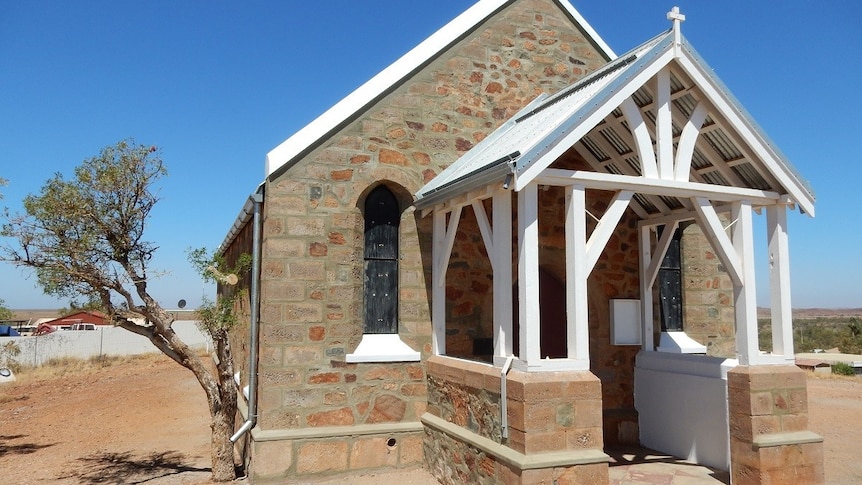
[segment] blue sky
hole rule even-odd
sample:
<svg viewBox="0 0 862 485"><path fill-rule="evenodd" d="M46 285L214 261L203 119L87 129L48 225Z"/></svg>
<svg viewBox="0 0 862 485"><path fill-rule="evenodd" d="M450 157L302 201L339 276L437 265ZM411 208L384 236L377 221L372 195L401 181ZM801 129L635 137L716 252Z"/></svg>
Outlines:
<svg viewBox="0 0 862 485"><path fill-rule="evenodd" d="M186 247L217 247L249 195L264 178L264 154L474 3L469 0L406 2L402 0L300 2L152 1L0 2L0 176L9 180L1 204L16 210L25 194L34 193L57 171L67 175L84 159L125 137L160 147L170 174L161 188L162 200L153 215L147 236L161 247L153 265L170 273L149 285L164 306L173 307L181 297L196 307L203 293L212 294L186 262ZM862 72L857 61L862 48L862 3L791 0L779 2L721 1L676 1L687 18L681 30L729 88L813 186L817 196L817 218L794 216L790 219L791 269L794 307L862 307L862 250L862 223L856 198L862 167L856 141L862 139L858 113L862 112ZM575 6L616 53L622 53L669 27L665 14L675 3L638 0L573 0ZM68 304L42 295L32 276L0 263L0 296L10 308L56 308ZM758 279L764 283L766 263L760 250ZM759 305L768 304L765 291L759 293Z"/></svg>

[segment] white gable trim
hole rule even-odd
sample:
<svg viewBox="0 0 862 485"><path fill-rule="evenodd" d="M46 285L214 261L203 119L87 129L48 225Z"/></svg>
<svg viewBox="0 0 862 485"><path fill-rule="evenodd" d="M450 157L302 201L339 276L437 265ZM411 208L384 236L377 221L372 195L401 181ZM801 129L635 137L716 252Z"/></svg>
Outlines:
<svg viewBox="0 0 862 485"><path fill-rule="evenodd" d="M281 169L340 126L344 121L349 119L409 75L503 8L508 6L516 0L481 0L447 24L307 125L269 152L266 156L265 164L266 178ZM557 4L577 22L589 39L611 59L616 57L614 53L580 14L567 0L556 0Z"/></svg>
<svg viewBox="0 0 862 485"><path fill-rule="evenodd" d="M537 136L519 159L520 166L516 174L514 190L519 191L537 180L551 164L602 121L610 112L619 107L626 113L633 111L629 96L646 83L656 78L660 80L668 65L674 62L689 76L718 114L726 119L730 129L737 133L748 150L754 153L793 201L807 214L814 216L814 197L788 167L786 160L778 154L743 112L742 107L714 77L708 74L706 66L688 49L683 49L681 55L675 56L670 44L659 43L626 69L630 71L604 87L594 96L595 102L572 113L557 127ZM654 161L648 157L652 147L647 146L646 138L634 132L636 147L642 153L643 167L651 173L654 162L658 167L659 178L682 183L686 174L673 174L672 166L662 166L662 157L673 162L668 153ZM695 111L694 125L702 123L705 107L698 106ZM661 91L668 91L667 86L658 86L657 105L662 106ZM693 126L686 135L693 136L699 132L699 126ZM629 118L629 122L636 131L638 127L637 121ZM659 132L659 146L663 139ZM681 147L688 151L687 143Z"/></svg>
<svg viewBox="0 0 862 485"><path fill-rule="evenodd" d="M678 64L688 74L718 112L728 120L729 124L728 128L736 131L748 146L762 161L764 165L805 213L813 217L815 215L814 200L812 196L805 187L801 186L793 176L789 174L785 164L781 162L782 157L774 152L769 145L749 123L747 117L739 115L736 102L725 94L724 90L713 82L713 78L704 71L702 65L695 59L691 57L690 52L686 49L685 54L677 59Z"/></svg>

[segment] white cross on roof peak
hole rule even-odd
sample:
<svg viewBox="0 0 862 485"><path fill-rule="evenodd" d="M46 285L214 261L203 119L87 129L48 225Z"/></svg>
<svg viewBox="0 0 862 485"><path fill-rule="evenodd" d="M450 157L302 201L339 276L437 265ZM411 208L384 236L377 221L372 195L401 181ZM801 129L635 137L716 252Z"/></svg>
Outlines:
<svg viewBox="0 0 862 485"><path fill-rule="evenodd" d="M680 13L680 10L678 6L674 6L671 11L667 13L667 19L673 21L676 29L681 21L685 21L686 17L685 15Z"/></svg>
<svg viewBox="0 0 862 485"><path fill-rule="evenodd" d="M674 36L674 46L676 55L679 55L679 47L681 43L681 31L680 27L681 23L686 19L685 15L681 14L678 6L674 6L671 11L667 13L667 19L673 22L672 28Z"/></svg>

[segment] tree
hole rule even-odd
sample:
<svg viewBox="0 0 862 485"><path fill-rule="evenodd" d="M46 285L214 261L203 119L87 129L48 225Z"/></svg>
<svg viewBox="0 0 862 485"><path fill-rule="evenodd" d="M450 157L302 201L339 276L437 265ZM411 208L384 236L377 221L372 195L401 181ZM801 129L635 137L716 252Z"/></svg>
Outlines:
<svg viewBox="0 0 862 485"><path fill-rule="evenodd" d="M5 302L1 297L0 300L0 320L7 320L12 319L13 315L13 312L5 306Z"/></svg>
<svg viewBox="0 0 862 485"><path fill-rule="evenodd" d="M12 311L8 309L5 305L5 301L0 297L0 320L6 320L11 319L13 315ZM7 185L8 181L0 176L0 187ZM4 195L0 191L0 200L2 200Z"/></svg>
<svg viewBox="0 0 862 485"><path fill-rule="evenodd" d="M89 299L82 303L76 299L71 299L68 304L69 306L58 309L58 313L61 315L67 315L81 311L94 311L103 312L102 302L97 298L90 297Z"/></svg>
<svg viewBox="0 0 862 485"><path fill-rule="evenodd" d="M211 417L212 480L229 481L235 478L231 435L234 429L237 406L237 390L234 377L232 352L224 331L212 333L217 360L215 371L178 337L172 328L173 318L151 295L149 285L155 273L149 264L158 247L143 238L151 211L159 199L155 184L167 174L158 150L126 140L103 149L98 156L83 161L69 181L59 173L46 182L38 195L29 195L23 200L25 215L8 215L0 233L15 240L16 244L1 248L0 257L16 265L33 269L43 290L54 296L96 300L118 326L147 338L163 353L193 373L205 392ZM145 324L135 323L142 316Z"/></svg>

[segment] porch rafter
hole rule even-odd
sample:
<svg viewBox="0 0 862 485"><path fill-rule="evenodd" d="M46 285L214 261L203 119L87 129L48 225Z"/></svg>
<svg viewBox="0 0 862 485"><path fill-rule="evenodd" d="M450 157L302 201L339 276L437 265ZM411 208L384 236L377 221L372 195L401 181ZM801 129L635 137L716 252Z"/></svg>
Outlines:
<svg viewBox="0 0 862 485"><path fill-rule="evenodd" d="M564 186L569 185L582 185L589 189L610 190L630 190L637 193L684 198L700 197L716 201L731 202L744 199L756 204L765 206L777 203L781 198L780 194L771 191L671 180L650 179L643 177L557 169L551 169L544 170L536 179L539 184Z"/></svg>

